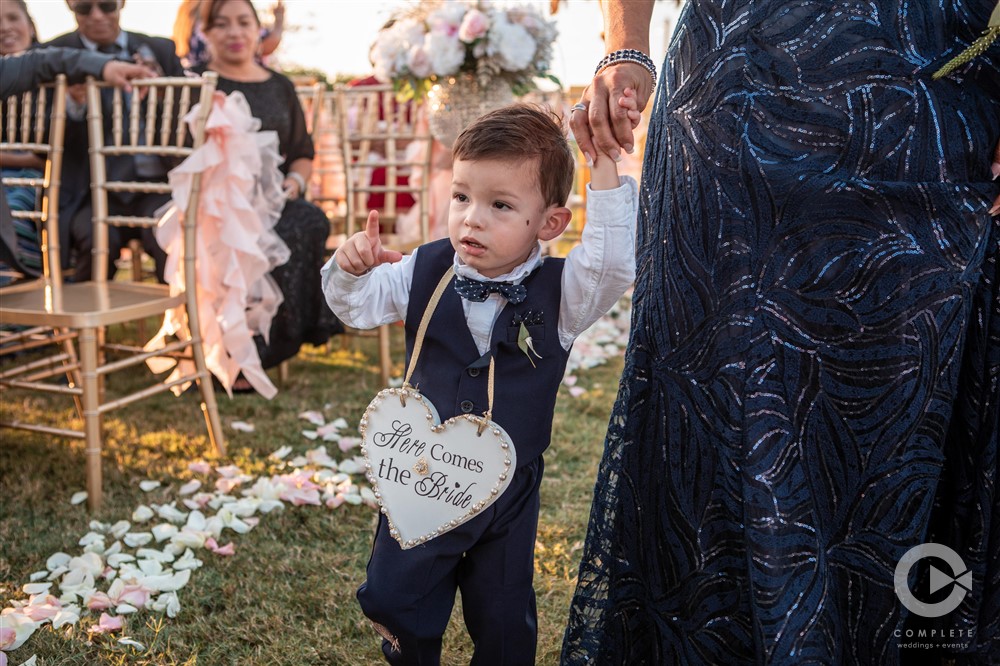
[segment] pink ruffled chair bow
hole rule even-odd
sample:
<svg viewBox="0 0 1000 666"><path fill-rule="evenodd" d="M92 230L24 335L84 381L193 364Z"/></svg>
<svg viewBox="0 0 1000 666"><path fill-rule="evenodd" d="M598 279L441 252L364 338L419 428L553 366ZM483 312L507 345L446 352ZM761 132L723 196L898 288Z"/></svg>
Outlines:
<svg viewBox="0 0 1000 666"><path fill-rule="evenodd" d="M205 143L169 174L173 200L154 231L158 242L168 255L164 278L174 291L183 289L183 237L181 217L192 194L192 180L195 173L202 173L197 225L197 268L198 304L207 366L231 396L232 383L241 372L259 394L269 399L278 392L262 367L254 340L255 333L267 337L272 319L284 297L269 273L289 259L289 249L273 230L285 204L276 132L259 130L261 122L252 116L243 94L215 92L207 125ZM158 333L145 345L147 350L163 349L167 338L187 326L182 307L168 312ZM152 371L159 374L175 366L176 360L158 356L146 362ZM189 121L195 117L197 105L184 120ZM180 375L177 367L167 380Z"/></svg>

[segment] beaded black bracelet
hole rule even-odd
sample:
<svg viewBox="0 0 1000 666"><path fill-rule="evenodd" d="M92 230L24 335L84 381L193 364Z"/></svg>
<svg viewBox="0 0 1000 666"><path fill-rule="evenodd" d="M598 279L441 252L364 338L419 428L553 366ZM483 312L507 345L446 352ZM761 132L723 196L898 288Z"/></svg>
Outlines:
<svg viewBox="0 0 1000 666"><path fill-rule="evenodd" d="M649 71L651 77L652 87L655 87L657 77L655 64L647 54L635 49L620 49L607 54L599 63L595 71L594 77L600 74L603 70L613 65L623 62L629 62L641 65Z"/></svg>

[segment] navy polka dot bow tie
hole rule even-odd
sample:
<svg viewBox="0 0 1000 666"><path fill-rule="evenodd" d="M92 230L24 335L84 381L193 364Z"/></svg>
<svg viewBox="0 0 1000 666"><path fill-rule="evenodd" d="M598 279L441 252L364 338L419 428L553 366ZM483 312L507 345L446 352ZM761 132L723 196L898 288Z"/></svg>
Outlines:
<svg viewBox="0 0 1000 666"><path fill-rule="evenodd" d="M485 301L490 293L497 293L503 296L511 303L516 305L525 300L527 293L526 287L521 284L515 284L508 282L486 282L456 277L454 286L459 295L471 301L480 302Z"/></svg>

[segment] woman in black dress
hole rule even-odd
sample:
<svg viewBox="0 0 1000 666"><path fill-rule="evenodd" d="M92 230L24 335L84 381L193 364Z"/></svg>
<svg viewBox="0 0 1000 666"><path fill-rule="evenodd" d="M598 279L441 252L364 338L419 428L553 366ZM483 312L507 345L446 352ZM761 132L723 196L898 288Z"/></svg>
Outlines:
<svg viewBox="0 0 1000 666"><path fill-rule="evenodd" d="M269 336L259 335L255 337L263 368L272 367L295 355L302 343L321 344L342 328L325 303L321 291L319 271L324 259L325 241L329 233L329 222L322 210L302 199L311 174L314 151L312 140L306 130L304 114L295 92L294 85L288 78L259 64L255 57L260 44L260 23L252 4L247 0L213 0L202 3L202 22L209 45L210 57L208 64L196 69L199 73L209 70L219 74L218 90L228 94L238 90L246 98L252 114L261 121L261 131L272 130L278 134L280 152L285 161L280 168L285 176L283 187L289 196L275 229L292 254L287 262L275 268L271 274L283 294L283 301L272 322ZM237 391L246 388L241 377L233 387Z"/></svg>
<svg viewBox="0 0 1000 666"><path fill-rule="evenodd" d="M991 215L1000 190L991 166L1000 134L1000 43L943 79L931 76L986 29L997 0L697 0L686 4L672 40L653 106L642 176L632 334L596 487L594 504L563 652L563 664L797 664L999 663L1000 641L1000 218ZM623 87L635 88L640 105L650 96L650 71L627 60L603 70L586 92L571 124L582 149L621 150L630 143L629 118L615 105ZM647 51L651 1L604 0L608 49ZM619 111L617 140L607 132L609 109Z"/></svg>

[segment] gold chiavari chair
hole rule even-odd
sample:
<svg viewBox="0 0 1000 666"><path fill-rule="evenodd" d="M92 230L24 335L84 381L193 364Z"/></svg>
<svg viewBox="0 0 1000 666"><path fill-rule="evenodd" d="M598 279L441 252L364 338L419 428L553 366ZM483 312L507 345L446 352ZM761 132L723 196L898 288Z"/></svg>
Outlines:
<svg viewBox="0 0 1000 666"><path fill-rule="evenodd" d="M57 284L62 283L58 226L59 194L66 112L66 77L60 74L54 82L20 95L11 96L3 101L3 134L0 151L30 153L44 157L45 167L41 177L3 177L1 186L29 188L40 205L31 210L10 210L11 222L17 219L26 220L38 230L42 257L42 274L37 278ZM40 325L18 326L5 324L0 330L0 358L58 344L63 351L36 362L18 364L0 371L0 390L13 385L30 385L49 378L65 374L68 385L58 389L69 391L80 384L79 369L74 344L75 332ZM6 307L9 288L1 288L0 293L0 312ZM10 279L27 279L33 276L21 274L11 268ZM74 395L78 415L82 416L82 402Z"/></svg>
<svg viewBox="0 0 1000 666"><path fill-rule="evenodd" d="M429 240L429 198L431 137L425 123L419 123L420 108L415 104L398 103L391 85L367 85L363 86L339 86L335 89L340 125L339 137L342 150L346 184L346 215L345 236L349 236L365 225L372 195L381 195L382 205L378 206L384 246L405 252ZM402 212L398 201L402 194L411 194L418 209L419 238L417 242L401 240L398 225ZM388 384L391 367L389 327L378 327L380 367L383 383ZM385 184L372 184L372 171L381 168L385 170Z"/></svg>
<svg viewBox="0 0 1000 666"><path fill-rule="evenodd" d="M323 109L323 99L324 87L322 83L315 82L308 85L297 85L295 90L306 120L306 129L312 138L315 146L317 132L319 128ZM314 166L311 182L307 184L306 191L301 194L308 201L312 201L316 191L316 170Z"/></svg>
<svg viewBox="0 0 1000 666"><path fill-rule="evenodd" d="M70 368L79 369L81 386L55 386L36 377L2 382L8 386L74 395L82 401L84 428L80 431L9 420L1 425L85 439L88 504L93 511L102 500L102 415L147 397L194 381L199 387L210 442L221 456L226 451L210 373L206 367L198 319L196 280L196 215L198 207L200 179L196 174L191 196L183 216L184 250L184 289L178 293L161 284L107 280L108 225L155 226L155 218L108 215L108 192L170 192L166 183L109 180L106 159L121 156L147 156L183 159L201 146L218 76L209 72L201 78L163 78L132 82L147 91L145 105L140 105L139 95L132 95L128 127L124 127L122 90L113 89L112 141L105 145L101 92L107 85L91 79L87 82L88 117L94 220L94 279L90 282L64 284L58 271L58 250L53 251L51 241L58 236L53 220L49 218L46 277L39 281L7 288L0 292L2 323L72 330L79 347L79 363L66 358L50 363L45 372L51 377ZM167 310L180 306L186 309L189 334L179 333L177 339L156 352L145 352L141 347L105 343L105 327L163 315ZM193 361L194 370L165 383L151 376L149 385L112 399L105 397L104 379L112 373L142 364L154 356L166 356ZM183 119L188 114L194 94L204 101L188 135ZM49 173L59 173L50 160Z"/></svg>
<svg viewBox="0 0 1000 666"><path fill-rule="evenodd" d="M314 163L313 178L316 189L312 201L326 213L331 223L331 232L328 242L328 249L332 250L341 245L346 238L346 177L343 159L343 152L340 142L340 121L339 108L336 90L324 90L322 103L313 136L316 153Z"/></svg>

